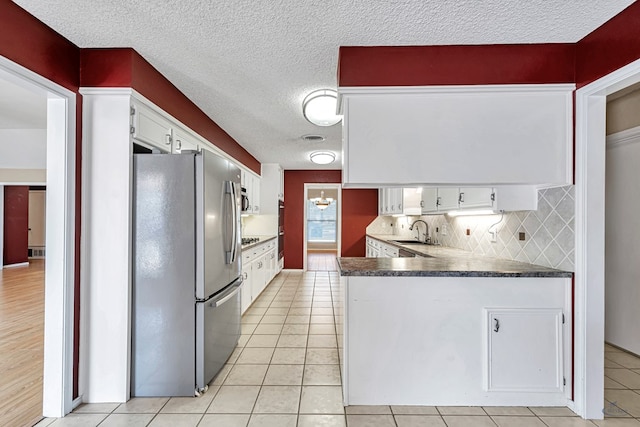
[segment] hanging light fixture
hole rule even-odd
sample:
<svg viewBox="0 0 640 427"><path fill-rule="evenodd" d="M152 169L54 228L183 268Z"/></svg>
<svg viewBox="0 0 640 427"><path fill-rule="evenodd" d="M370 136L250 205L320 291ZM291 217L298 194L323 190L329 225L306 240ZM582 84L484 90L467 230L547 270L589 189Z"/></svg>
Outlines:
<svg viewBox="0 0 640 427"><path fill-rule="evenodd" d="M332 152L328 151L317 151L310 154L310 160L314 163L323 165L332 163L335 159L336 155Z"/></svg>
<svg viewBox="0 0 640 427"><path fill-rule="evenodd" d="M303 101L303 115L309 122L318 126L331 126L336 124L342 120L342 116L336 114L337 106L337 92L330 89L323 89L314 91L307 95Z"/></svg>
<svg viewBox="0 0 640 427"><path fill-rule="evenodd" d="M333 201L333 199L331 198L325 198L324 195L324 191L321 191L321 197L319 198L315 198L314 201L315 206L319 209L322 210L326 209Z"/></svg>

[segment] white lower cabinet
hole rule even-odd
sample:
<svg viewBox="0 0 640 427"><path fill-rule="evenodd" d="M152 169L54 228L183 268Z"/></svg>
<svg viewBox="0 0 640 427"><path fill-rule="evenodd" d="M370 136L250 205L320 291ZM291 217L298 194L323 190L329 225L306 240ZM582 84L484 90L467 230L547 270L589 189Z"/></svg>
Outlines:
<svg viewBox="0 0 640 427"><path fill-rule="evenodd" d="M564 390L563 349L563 316L562 309L544 308L537 309L533 308L491 309L485 309L487 326L486 383L486 391L541 392L560 392Z"/></svg>
<svg viewBox="0 0 640 427"><path fill-rule="evenodd" d="M242 255L242 272L243 282L241 294L241 309L243 314L251 304L262 292L279 271L275 238L266 242L256 245L248 249L245 249Z"/></svg>

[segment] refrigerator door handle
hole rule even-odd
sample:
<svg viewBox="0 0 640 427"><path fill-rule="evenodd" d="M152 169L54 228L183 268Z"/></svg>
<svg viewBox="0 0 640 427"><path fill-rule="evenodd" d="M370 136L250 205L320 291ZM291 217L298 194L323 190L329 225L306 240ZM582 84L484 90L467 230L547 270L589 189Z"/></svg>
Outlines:
<svg viewBox="0 0 640 427"><path fill-rule="evenodd" d="M236 261L237 255L237 232L238 234L237 225L238 219L237 215L236 198L237 196L236 187L232 181L225 181L225 195L229 195L229 207L231 211L232 230L231 237L225 236L228 240L225 250L226 255L225 264L232 264ZM226 212L225 217L228 221L228 216Z"/></svg>
<svg viewBox="0 0 640 427"><path fill-rule="evenodd" d="M232 222L233 220L233 229L231 245L232 251L232 256L231 263L236 263L238 253L237 249L237 245L239 229L238 225L239 215L237 201L238 194L237 187L236 183L230 182L232 190L232 194L231 207L233 215Z"/></svg>
<svg viewBox="0 0 640 427"><path fill-rule="evenodd" d="M229 291L226 292L218 298L208 304L211 307L220 307L226 302L231 299L240 291L240 287L242 283L241 278L235 285L231 286Z"/></svg>

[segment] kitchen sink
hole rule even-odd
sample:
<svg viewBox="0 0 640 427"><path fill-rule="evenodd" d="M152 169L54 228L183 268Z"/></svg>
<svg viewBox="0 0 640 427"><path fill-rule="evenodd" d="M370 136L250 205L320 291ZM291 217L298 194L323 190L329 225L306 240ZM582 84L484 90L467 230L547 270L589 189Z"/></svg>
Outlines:
<svg viewBox="0 0 640 427"><path fill-rule="evenodd" d="M415 240L392 240L392 242L400 244L417 244L426 245L427 243Z"/></svg>

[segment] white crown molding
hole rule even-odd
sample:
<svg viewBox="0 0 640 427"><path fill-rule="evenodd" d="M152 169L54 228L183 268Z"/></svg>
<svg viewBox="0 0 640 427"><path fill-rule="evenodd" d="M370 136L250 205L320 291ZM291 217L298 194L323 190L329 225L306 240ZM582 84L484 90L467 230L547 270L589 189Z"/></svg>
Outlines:
<svg viewBox="0 0 640 427"><path fill-rule="evenodd" d="M84 96L91 95L132 95L137 92L130 88L116 87L82 87L79 89L79 93Z"/></svg>
<svg viewBox="0 0 640 427"><path fill-rule="evenodd" d="M493 85L444 85L422 86L385 86L339 87L338 90L339 95L371 95L394 94L461 94L484 93L536 93L559 92L572 92L576 87L574 83L565 83L561 84L515 84Z"/></svg>
<svg viewBox="0 0 640 427"><path fill-rule="evenodd" d="M634 143L640 142L640 126L639 126L608 135L606 138L606 143L607 149L613 148Z"/></svg>

